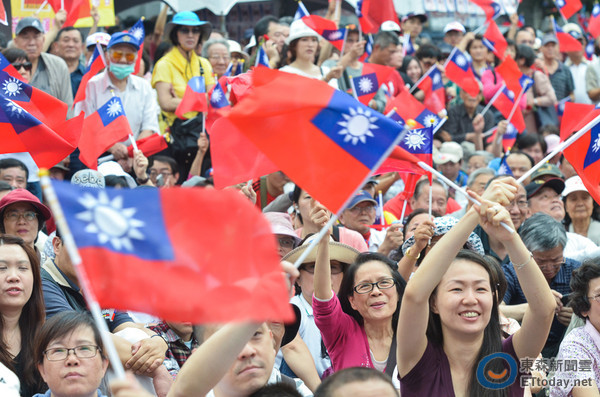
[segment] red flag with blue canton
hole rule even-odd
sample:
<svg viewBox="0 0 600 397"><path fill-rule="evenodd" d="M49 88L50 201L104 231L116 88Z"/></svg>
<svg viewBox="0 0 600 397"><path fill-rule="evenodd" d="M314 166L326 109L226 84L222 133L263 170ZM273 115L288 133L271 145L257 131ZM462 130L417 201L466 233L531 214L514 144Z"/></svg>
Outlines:
<svg viewBox="0 0 600 397"><path fill-rule="evenodd" d="M219 110L225 111L231 107L230 103L227 98L221 82L220 82L214 86L209 93L209 105L208 112L206 118L206 130L210 133L211 128L214 122L221 117ZM258 70L263 68L262 66L257 68ZM227 82L225 80L225 86L227 86Z"/></svg>
<svg viewBox="0 0 600 397"><path fill-rule="evenodd" d="M502 60L505 58L505 53L508 45L506 40L500 31L495 21L490 21L485 33L483 36L483 44L499 58Z"/></svg>
<svg viewBox="0 0 600 397"><path fill-rule="evenodd" d="M416 174L423 175L430 174L417 164L421 160L401 147L400 145L397 145L381 165L376 172L376 174L380 174L388 172L396 172Z"/></svg>
<svg viewBox="0 0 600 397"><path fill-rule="evenodd" d="M533 80L521 72L518 66L512 57L507 56L503 62L498 66L497 65L496 70L501 75L508 89L517 97L523 88L525 93L533 84Z"/></svg>
<svg viewBox="0 0 600 397"><path fill-rule="evenodd" d="M492 20L499 16L502 9L501 5L495 1L489 0L469 0L473 3L479 6L484 12L487 20Z"/></svg>
<svg viewBox="0 0 600 397"><path fill-rule="evenodd" d="M397 143L401 129L397 123L360 103L346 93L336 90L325 82L297 75L258 67L254 73L254 90L227 113L226 117L282 171L331 211L337 213ZM283 150L286 147L294 147L294 156Z"/></svg>
<svg viewBox="0 0 600 397"><path fill-rule="evenodd" d="M89 0L48 0L48 5L49 3L56 14L62 8L64 8L67 14L66 21L62 27L74 26L78 19L83 18L90 17L91 13ZM60 26L57 28L61 28Z"/></svg>
<svg viewBox="0 0 600 397"><path fill-rule="evenodd" d="M356 5L355 12L358 19L363 34L373 33L373 34L378 32L379 26L369 15L369 13L371 6L371 0L358 0Z"/></svg>
<svg viewBox="0 0 600 397"><path fill-rule="evenodd" d="M600 110L599 105L586 104L566 102L564 106L564 110L560 128L560 135L561 141L566 140L573 132L577 132L590 122L595 118L600 115Z"/></svg>
<svg viewBox="0 0 600 397"><path fill-rule="evenodd" d="M405 134L399 142L398 147L402 149L415 158L431 166L432 164L433 128L418 128L407 130ZM390 155L378 170L377 173L390 172L396 171L399 172L408 172L420 174L427 174L431 179L431 173L427 172L414 163L405 159L396 159L394 156Z"/></svg>
<svg viewBox="0 0 600 397"><path fill-rule="evenodd" d="M166 141L164 136L158 133L154 133L146 137L135 141L139 151L140 150L147 157L151 156L165 149L167 149L168 145ZM129 157L134 157L133 145L127 147Z"/></svg>
<svg viewBox="0 0 600 397"><path fill-rule="evenodd" d="M3 3L0 3L0 23L1 23L8 26L7 15L6 10Z"/></svg>
<svg viewBox="0 0 600 397"><path fill-rule="evenodd" d="M62 182L54 182L53 186L82 259L81 268L93 295L101 306L150 313L167 321L199 323L220 323L238 321L291 320L292 316L275 242L268 222L250 202L236 191L208 189L100 189L85 188Z"/></svg>
<svg viewBox="0 0 600 397"><path fill-rule="evenodd" d="M255 66L266 66L264 67L270 68L269 63L269 59L267 54L262 45L258 45L258 51L256 59Z"/></svg>
<svg viewBox="0 0 600 397"><path fill-rule="evenodd" d="M99 43L97 43L85 73L83 76L74 99L74 104L79 102L85 100L86 96L86 89L88 81L106 67L106 63L102 49Z"/></svg>
<svg viewBox="0 0 600 397"><path fill-rule="evenodd" d="M473 97L477 97L480 92L479 84L474 74L470 60L459 50L455 47L452 51L445 65L445 69L446 77L456 84L467 93Z"/></svg>
<svg viewBox="0 0 600 397"><path fill-rule="evenodd" d="M579 41L569 33L564 32L560 26L556 22L552 17L552 23L554 31L556 37L559 42L559 47L561 52L571 52L582 51L583 47L582 43Z"/></svg>
<svg viewBox="0 0 600 397"><path fill-rule="evenodd" d="M600 4L596 3L593 7L592 11L588 24L588 32L595 38L599 36L600 36Z"/></svg>
<svg viewBox="0 0 600 397"><path fill-rule="evenodd" d="M11 76L23 81L23 77L21 75L9 61L0 53L0 70L1 70L7 73Z"/></svg>
<svg viewBox="0 0 600 397"><path fill-rule="evenodd" d="M555 3L560 13L561 13L565 20L567 20L576 13L582 8L582 4L580 0L555 0Z"/></svg>
<svg viewBox="0 0 600 397"><path fill-rule="evenodd" d="M139 72L144 48L145 31L143 23L144 17L140 18L128 32L134 37L135 37L138 43L139 47L137 55L136 63L134 69L134 74L137 74Z"/></svg>
<svg viewBox="0 0 600 397"><path fill-rule="evenodd" d="M230 62L224 74L224 76L236 76L243 73L243 63L238 61L235 66L235 68L233 62Z"/></svg>
<svg viewBox="0 0 600 397"><path fill-rule="evenodd" d="M507 126L507 129L505 133L502 137L502 141L503 151L507 151L514 147L518 135L518 131L510 121ZM492 139L497 139L497 127L493 135Z"/></svg>
<svg viewBox="0 0 600 397"><path fill-rule="evenodd" d="M436 127L440 121L439 117L428 109L411 94L407 90L403 90L396 97L389 101L384 112L387 114L393 109L400 119L405 123L411 120L415 120L417 128Z"/></svg>
<svg viewBox="0 0 600 397"><path fill-rule="evenodd" d="M310 15L310 14L306 8L301 0L299 1L298 2L298 7L296 12L294 16L294 20L297 20Z"/></svg>
<svg viewBox="0 0 600 397"><path fill-rule="evenodd" d="M587 132L568 147L564 149L563 154L576 171L581 178L588 191L592 196L596 202L600 202L600 161L598 161L600 158L600 125L596 124L591 130Z"/></svg>
<svg viewBox="0 0 600 397"><path fill-rule="evenodd" d="M507 151L503 156L501 160L500 165L496 173L498 175L507 175L515 177L511 170L506 161L507 154L511 153Z"/></svg>
<svg viewBox="0 0 600 397"><path fill-rule="evenodd" d="M515 94L510 90L506 87L504 87L500 95L496 99L492 105L503 115L505 119L508 119L514 105L515 98ZM522 112L518 107L512 117L510 121L513 125L519 132L523 132L526 127Z"/></svg>
<svg viewBox="0 0 600 397"><path fill-rule="evenodd" d="M414 55L416 51L411 39L410 34L406 33L405 33L403 37L403 49L404 55Z"/></svg>
<svg viewBox="0 0 600 397"><path fill-rule="evenodd" d="M375 95L379 88L379 85L376 73L370 73L368 74L364 74L360 76L352 78L351 81L352 86L358 100L363 104L368 105Z"/></svg>
<svg viewBox="0 0 600 397"><path fill-rule="evenodd" d="M119 97L116 96L111 98L101 107L95 112L85 118L83 125L83 129L79 143L80 157L81 161L88 167L93 169L97 169L97 161L98 157L114 144L127 138L132 132L129 124L124 112L122 103Z"/></svg>
<svg viewBox="0 0 600 397"><path fill-rule="evenodd" d="M329 42L340 51L342 51L346 29L338 29L335 22L316 15L311 15L302 18L302 20L307 26Z"/></svg>
<svg viewBox="0 0 600 397"><path fill-rule="evenodd" d="M0 70L0 95L12 101L24 109L41 122L56 131L60 131L57 128L64 125L67 117L68 105L54 97L8 74L7 72Z"/></svg>
<svg viewBox="0 0 600 397"><path fill-rule="evenodd" d="M190 117L184 117L184 114L190 112L204 112L208 110L204 77L202 76L193 76L188 82L184 95L175 112L178 118L186 119Z"/></svg>
<svg viewBox="0 0 600 397"><path fill-rule="evenodd" d="M594 49L594 38L588 35L587 38L587 43L584 50L584 54L585 58L589 61L593 60L595 50Z"/></svg>
<svg viewBox="0 0 600 397"><path fill-rule="evenodd" d="M445 109L446 94L441 73L435 64L433 65L418 84L417 87L423 91L425 96L423 103L426 107L436 113L438 113Z"/></svg>
<svg viewBox="0 0 600 397"><path fill-rule="evenodd" d="M15 102L7 97L0 97L0 141L0 153L29 152L38 167L47 168L53 167L72 152L76 146L64 138L20 106Z"/></svg>

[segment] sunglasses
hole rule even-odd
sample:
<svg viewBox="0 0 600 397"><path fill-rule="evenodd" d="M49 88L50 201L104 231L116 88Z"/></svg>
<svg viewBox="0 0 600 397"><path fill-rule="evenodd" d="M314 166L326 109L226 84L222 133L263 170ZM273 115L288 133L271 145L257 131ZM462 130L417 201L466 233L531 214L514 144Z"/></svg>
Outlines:
<svg viewBox="0 0 600 397"><path fill-rule="evenodd" d="M18 71L20 68L24 68L27 71L31 71L32 69L32 63L30 62L27 62L23 63L12 63L12 67L13 65Z"/></svg>
<svg viewBox="0 0 600 397"><path fill-rule="evenodd" d="M120 51L116 50L118 51L111 51L111 53L110 53L112 61L116 62L120 60L125 56L125 60L129 63L133 62L135 58L135 53L126 52Z"/></svg>
<svg viewBox="0 0 600 397"><path fill-rule="evenodd" d="M198 27L190 28L186 27L182 27L178 29L180 30L178 31L185 35L192 33L193 34L199 34L201 33L201 29Z"/></svg>

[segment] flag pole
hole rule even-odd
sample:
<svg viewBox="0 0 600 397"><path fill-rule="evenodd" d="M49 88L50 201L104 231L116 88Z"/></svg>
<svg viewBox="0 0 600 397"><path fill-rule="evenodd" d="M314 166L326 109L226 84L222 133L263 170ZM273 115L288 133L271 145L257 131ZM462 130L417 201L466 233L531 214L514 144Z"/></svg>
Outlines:
<svg viewBox="0 0 600 397"><path fill-rule="evenodd" d="M522 88L517 98L516 98L510 113L507 119L507 120L510 124L510 122L517 108L522 97L525 93L525 91L529 88L527 85L523 87Z"/></svg>
<svg viewBox="0 0 600 397"><path fill-rule="evenodd" d="M517 182L521 183L542 166L548 161L568 147L572 144L589 130L595 126L600 122L600 115L592 120L576 133L563 142L559 144L556 148L533 167L519 178Z"/></svg>
<svg viewBox="0 0 600 397"><path fill-rule="evenodd" d="M431 220L432 212L432 178L430 181L428 199L428 211L429 217Z"/></svg>
<svg viewBox="0 0 600 397"><path fill-rule="evenodd" d="M357 92L356 94L356 89L355 87L353 78L350 76L349 75L350 85L351 83L352 94L355 100L356 99L358 102Z"/></svg>
<svg viewBox="0 0 600 397"><path fill-rule="evenodd" d="M488 27L489 23L489 21L486 21L485 23L480 26L475 30L473 32L474 35L476 35L483 30ZM491 19L494 20L495 20L495 18Z"/></svg>
<svg viewBox="0 0 600 397"><path fill-rule="evenodd" d="M482 137L487 137L492 134L497 127L495 126L490 129L482 133Z"/></svg>
<svg viewBox="0 0 600 397"><path fill-rule="evenodd" d="M139 150L137 144L133 135L131 134L129 134L129 138L132 146L134 150L134 152L137 152Z"/></svg>
<svg viewBox="0 0 600 397"><path fill-rule="evenodd" d="M340 55L340 61L342 57L343 57L346 44L347 35L348 29L345 29L344 32L344 36L343 40L342 47Z"/></svg>
<svg viewBox="0 0 600 397"><path fill-rule="evenodd" d="M455 183L446 177L441 173L433 168L423 161L419 161L417 164L425 170L430 172L443 181L457 192L460 192L468 198L472 202L477 205L482 205L478 200L474 198L469 195L464 188L460 187ZM507 230L512 233L514 233L514 231L511 227L504 223L500 224Z"/></svg>
<svg viewBox="0 0 600 397"><path fill-rule="evenodd" d="M456 51L458 51L458 48L456 47L454 47L446 60L443 66L444 68L445 69L451 60Z"/></svg>
<svg viewBox="0 0 600 397"><path fill-rule="evenodd" d="M485 107L480 114L483 116L490 108L495 101L501 94L503 90L506 86L505 82L503 81L500 87Z"/></svg>
<svg viewBox="0 0 600 397"><path fill-rule="evenodd" d="M35 13L35 14L39 14L42 10L48 3L48 0L44 0L38 9Z"/></svg>
<svg viewBox="0 0 600 397"><path fill-rule="evenodd" d="M402 210L400 219L398 220L402 223L403 223L407 206L408 198L407 196L404 201Z"/></svg>
<svg viewBox="0 0 600 397"><path fill-rule="evenodd" d="M435 64L430 67L430 68L416 83L415 82L411 88L410 87L409 93L413 94L412 93L423 80L428 77L430 73L436 66Z"/></svg>
<svg viewBox="0 0 600 397"><path fill-rule="evenodd" d="M383 208L383 202L382 193L380 189L378 192L378 197L379 205L381 209L381 212L380 223L383 227L385 224L385 220Z"/></svg>
<svg viewBox="0 0 600 397"><path fill-rule="evenodd" d="M76 272L84 296L96 325L100 331L101 337L112 367L118 379L125 379L125 373L122 364L112 340L111 334L101 313L100 307L90 287L89 281L85 270L81 265L82 261L77 249L76 245L53 187L50 179L48 170L40 170L40 181L43 192L52 212L63 242Z"/></svg>

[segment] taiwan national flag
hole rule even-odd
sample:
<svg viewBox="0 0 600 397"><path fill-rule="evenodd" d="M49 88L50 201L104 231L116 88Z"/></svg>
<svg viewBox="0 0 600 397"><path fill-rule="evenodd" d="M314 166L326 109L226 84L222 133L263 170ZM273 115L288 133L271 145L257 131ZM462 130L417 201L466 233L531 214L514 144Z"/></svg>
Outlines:
<svg viewBox="0 0 600 397"><path fill-rule="evenodd" d="M511 112L515 102L515 94L506 87L504 87L500 95L496 99L492 105L507 119ZM519 132L523 132L526 128L522 112L519 108L514 113L510 121Z"/></svg>
<svg viewBox="0 0 600 397"><path fill-rule="evenodd" d="M137 42L138 40L139 49L137 53L137 57L135 66L134 70L134 74L137 74L139 72L144 48L145 32L143 22L144 18L142 17L137 21L131 29L129 29L129 33L136 38Z"/></svg>
<svg viewBox="0 0 600 397"><path fill-rule="evenodd" d="M512 123L508 122L507 129L505 133L502 137L502 144L504 151L509 151L514 145L516 141L518 134L517 130ZM494 129L494 134L487 139L487 143L490 143L497 139L497 128Z"/></svg>
<svg viewBox="0 0 600 397"><path fill-rule="evenodd" d="M559 126L561 124L563 115L565 110L565 107L567 102L571 102L571 98L569 97L565 97L565 98L557 102L556 109L559 122Z"/></svg>
<svg viewBox="0 0 600 397"><path fill-rule="evenodd" d="M592 11L588 24L588 32L595 38L599 36L600 36L600 4L596 3L593 8Z"/></svg>
<svg viewBox="0 0 600 397"><path fill-rule="evenodd" d="M221 84L216 84L214 87L210 96L210 106L215 109L221 109L230 106L230 104L227 99L224 91Z"/></svg>
<svg viewBox="0 0 600 397"><path fill-rule="evenodd" d="M353 90L356 95L358 100L363 104L368 105L375 95L379 88L379 84L376 73L369 73L351 79Z"/></svg>
<svg viewBox="0 0 600 397"><path fill-rule="evenodd" d="M335 22L316 15L310 15L301 19L307 26L333 45L336 48L341 52L346 34L346 29L338 29Z"/></svg>
<svg viewBox="0 0 600 397"><path fill-rule="evenodd" d="M490 21L487 29L483 37L483 44L499 58L504 59L506 50L508 45L506 40L500 31L495 21Z"/></svg>
<svg viewBox="0 0 600 397"><path fill-rule="evenodd" d="M116 143L125 139L132 133L130 126L124 112L122 103L119 97L115 96L110 99L100 108L89 116L85 118L79 145L81 161L88 167L93 169L97 169L97 160L99 156Z"/></svg>
<svg viewBox="0 0 600 397"><path fill-rule="evenodd" d="M585 47L584 55L585 57L588 61L592 61L593 59L595 49L594 48L594 41L593 37L589 36L588 35L587 40L588 41Z"/></svg>
<svg viewBox="0 0 600 397"><path fill-rule="evenodd" d="M204 77L202 76L195 76L189 80L183 97L175 112L176 115L181 119L187 119L191 117L195 117L195 115L191 115L187 117L183 115L189 112L204 112L208 110Z"/></svg>
<svg viewBox="0 0 600 397"><path fill-rule="evenodd" d="M337 213L397 143L401 129L398 124L358 102L344 92L340 92L322 81L259 67L254 73L254 87L252 92L235 106L226 116L238 129L282 171L331 211ZM283 150L284 147L294 147L294 156Z"/></svg>
<svg viewBox="0 0 600 397"><path fill-rule="evenodd" d="M564 110L560 128L560 137L562 141L566 140L573 133L578 131L584 127L595 118L600 115L600 106L597 105L567 102L564 105Z"/></svg>
<svg viewBox="0 0 600 397"><path fill-rule="evenodd" d="M552 19L553 28L556 37L559 42L559 47L561 52L575 52L583 50L583 44L570 34L563 31L561 27L558 25L554 19Z"/></svg>
<svg viewBox="0 0 600 397"><path fill-rule="evenodd" d="M492 0L469 0L473 3L479 6L484 12L488 21L494 19L500 15L502 8L500 4Z"/></svg>
<svg viewBox="0 0 600 397"><path fill-rule="evenodd" d="M1 23L8 26L6 9L5 8L3 3L0 3L0 23Z"/></svg>
<svg viewBox="0 0 600 397"><path fill-rule="evenodd" d="M395 98L390 101L386 107L385 113L388 114L393 110L398 115L393 117L395 121L400 122L400 118L402 120L402 124L407 124L410 119L414 121L417 128L421 128L432 127L435 131L435 128L441 120L439 117L428 109L411 94L407 90L403 90Z"/></svg>
<svg viewBox="0 0 600 397"><path fill-rule="evenodd" d="M268 68L270 68L268 55L267 56L266 52L261 44L258 47L258 52L257 54L255 66L264 66Z"/></svg>
<svg viewBox="0 0 600 397"><path fill-rule="evenodd" d="M432 164L433 128L416 128L407 131L400 141L398 147L410 154L419 161L421 161L431 166ZM407 172L419 174L430 174L414 163L405 159L401 160L390 156L377 171L377 173L394 172Z"/></svg>
<svg viewBox="0 0 600 397"><path fill-rule="evenodd" d="M564 149L563 153L569 162L573 167L581 178L588 191L592 196L596 202L600 202L600 125L596 124L591 130L586 133L568 147Z"/></svg>
<svg viewBox="0 0 600 397"><path fill-rule="evenodd" d="M360 62L368 62L369 59L372 53L374 44L373 36L369 33L366 38L366 42L364 52L362 56L359 59Z"/></svg>
<svg viewBox="0 0 600 397"><path fill-rule="evenodd" d="M76 269L82 273L100 306L149 313L168 321L198 323L221 323L237 321L249 321L260 322L266 320L289 321L293 317L274 239L268 222L245 197L232 190L198 189L101 189L85 188L62 182L54 182L53 186L83 262Z"/></svg>
<svg viewBox="0 0 600 397"><path fill-rule="evenodd" d="M410 34L406 33L403 36L403 49L404 55L414 55L416 51L411 39Z"/></svg>
<svg viewBox="0 0 600 397"><path fill-rule="evenodd" d="M369 15L372 0L358 0L356 4L355 12L358 19L363 34L367 34L371 33L374 34L378 32L379 26ZM378 3L375 7L379 6Z"/></svg>
<svg viewBox="0 0 600 397"><path fill-rule="evenodd" d="M90 1L86 0L48 0L48 2L56 14L63 7L67 13L67 19L62 27L74 26L78 19L83 18L90 17L91 13L90 6Z"/></svg>
<svg viewBox="0 0 600 397"><path fill-rule="evenodd" d="M580 0L555 0L555 4L565 20L567 20L576 13L582 8L582 4Z"/></svg>
<svg viewBox="0 0 600 397"><path fill-rule="evenodd" d="M445 109L445 102L446 96L441 73L435 64L428 71L418 84L417 87L424 92L425 96L423 103L426 107L436 113L438 113Z"/></svg>
<svg viewBox="0 0 600 397"><path fill-rule="evenodd" d="M0 52L0 70L7 73L11 76L16 78L23 81L23 77L21 75L4 56Z"/></svg>
<svg viewBox="0 0 600 397"><path fill-rule="evenodd" d="M503 156L501 160L500 165L497 171L496 170L496 175L507 175L515 177L511 170L506 161L506 158L510 152L506 152Z"/></svg>
<svg viewBox="0 0 600 397"><path fill-rule="evenodd" d="M297 20L310 15L310 14L304 5L302 1L298 1L298 7L296 12L294 16L294 20Z"/></svg>
<svg viewBox="0 0 600 397"><path fill-rule="evenodd" d="M498 66L496 67L496 71L502 76L507 88L517 96L524 88L525 92L533 85L533 80L529 77L523 74L514 60L508 55L503 62Z"/></svg>
<svg viewBox="0 0 600 397"><path fill-rule="evenodd" d="M14 101L6 97L0 97L0 143L0 153L30 152L29 153L39 168L51 168L71 153L77 147L71 142L60 135L48 126L43 123Z"/></svg>
<svg viewBox="0 0 600 397"><path fill-rule="evenodd" d="M137 139L136 144L139 150L143 152L144 156L149 157L167 148L168 146L164 136L158 133L154 133L146 137L138 140ZM128 156L133 158L134 154L133 149L133 145L129 145L127 149L128 149Z"/></svg>
<svg viewBox="0 0 600 397"><path fill-rule="evenodd" d="M480 92L479 84L473 71L471 63L463 53L455 47L452 51L445 65L445 72L447 77L467 93L473 97L477 97Z"/></svg>
<svg viewBox="0 0 600 397"><path fill-rule="evenodd" d="M242 60L238 60L238 61L234 66L233 62L230 62L224 74L224 76L235 76L243 73L243 66L244 62Z"/></svg>
<svg viewBox="0 0 600 397"><path fill-rule="evenodd" d="M96 42L96 46L85 73L83 76L74 99L74 104L85 100L86 96L86 89L88 81L106 67L106 63L103 51L100 44Z"/></svg>

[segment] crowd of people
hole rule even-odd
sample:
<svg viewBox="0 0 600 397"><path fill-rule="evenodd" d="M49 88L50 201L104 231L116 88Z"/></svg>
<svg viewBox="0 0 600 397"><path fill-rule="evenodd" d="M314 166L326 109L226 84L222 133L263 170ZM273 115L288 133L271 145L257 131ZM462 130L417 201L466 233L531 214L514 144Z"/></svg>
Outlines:
<svg viewBox="0 0 600 397"><path fill-rule="evenodd" d="M256 21L252 34L238 43L189 10L169 16L166 5L157 16L144 20L144 41L131 29L136 20L118 21L117 27L99 28L97 11L92 9L93 25L87 36L74 27L62 27L68 14L62 9L48 32L35 15L17 22L13 39L1 52L28 84L68 104L70 116L93 114L114 96L120 97L132 134L129 140L112 144L100 158L97 171L84 166L77 150L49 170L51 178L94 189L125 189L214 188L209 123L200 111L177 112L191 79L201 76L208 99L219 83L230 100L226 78L250 72L263 50L270 68L319 80L349 94L355 94L352 79L362 75L366 63L394 69L367 105L382 114L390 100L407 91L422 103L428 95L417 85L431 67L439 68L444 84L444 109L437 115L447 120L433 137L433 166L462 191L434 177L409 175L400 171L374 175L351 197L335 223L312 248L311 244L334 214L280 171L229 188L238 190L267 218L289 281L290 301L297 319L288 325L276 322L215 324L174 323L143 313L102 308L111 338L128 378L117 378L109 367L107 352L81 290L82 284L42 193L36 164L28 152L0 154L0 390L4 396L245 396L600 396L600 207L567 159L559 153L525 178L521 178L558 145L560 123L556 106L561 101L596 105L600 99L600 58L585 59L586 36L580 25L570 22L561 28L583 44L581 52L562 52L555 34L520 25L518 15L511 15L503 33L520 72L532 78L533 86L516 105L527 126L507 153L500 142L510 125L495 107L481 114L503 82L495 68L501 63L481 35L470 32L458 21L448 22L438 43L422 31L429 16L412 12L381 24L379 31L367 38L357 21L347 24L342 52L299 19L267 15ZM475 97L445 77L444 63L455 47L467 54L480 88ZM127 146L156 134L172 137L168 148L148 156ZM86 81L86 65L98 46L104 50L106 68ZM321 14L341 26L335 1ZM86 98L73 104L82 83ZM485 134L495 128L497 133L491 142Z"/></svg>

